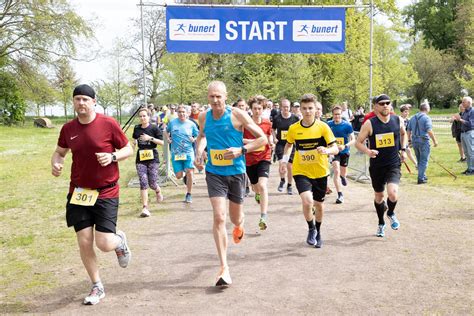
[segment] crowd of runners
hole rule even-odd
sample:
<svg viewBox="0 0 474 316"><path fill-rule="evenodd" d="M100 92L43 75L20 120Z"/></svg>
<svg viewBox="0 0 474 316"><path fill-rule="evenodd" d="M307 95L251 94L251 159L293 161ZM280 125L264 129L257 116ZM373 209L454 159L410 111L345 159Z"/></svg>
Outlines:
<svg viewBox="0 0 474 316"><path fill-rule="evenodd" d="M350 160L350 147L355 146L358 151L370 157L369 171L374 195L374 206L378 221L374 226L375 236L384 237L387 217L393 230L401 228L395 212L402 166L409 150L407 135L421 136L411 129L407 133L405 117L394 115L389 96L384 94L373 97L372 111L356 121L360 130L356 138L351 122L355 118L345 104L335 105L330 109L331 120L323 119L323 107L314 94L306 94L293 103L284 98L275 103L260 94L245 100L239 99L230 107L225 83L213 80L208 87L208 103L205 107L193 102L190 106L178 105L165 106L158 111L152 106L141 108L137 112L140 124L135 125L131 143L114 119L95 112L94 108L96 101L95 91L87 85L78 85L73 92L73 104L78 117L63 126L51 162L53 176L61 175L66 154L72 151L71 179L66 208L67 225L75 229L82 261L92 282L91 293L83 300L86 305L96 304L106 295L101 281L94 246L105 252L115 251L121 267L127 267L132 257L125 233L116 229L119 201L118 162L136 153L135 163L140 185L141 217L150 217L149 189L153 190L156 203L167 203L158 184L158 169L161 155L156 146L165 146L166 156L176 177L183 180L186 185L185 203L192 203L192 190L195 171L204 172L213 218L213 234L220 263L220 269L215 282L215 286L230 286L232 282L227 258L228 236L226 229L227 213L233 226L232 241L239 245L245 238L245 218L243 204L247 186L252 189L255 202L259 204L260 216L256 225L263 231L271 229L268 192L273 190L290 195L299 194L304 219L307 223L306 244L316 248L323 247L323 233L322 226L326 196L330 191L328 181L332 173L336 204L346 203L343 188L348 185L347 170ZM268 180L272 166L277 167L281 179L277 188L268 188ZM455 117L458 121L471 124L464 129L472 135L472 98L468 108L469 116ZM472 150L466 154L472 160Z"/></svg>

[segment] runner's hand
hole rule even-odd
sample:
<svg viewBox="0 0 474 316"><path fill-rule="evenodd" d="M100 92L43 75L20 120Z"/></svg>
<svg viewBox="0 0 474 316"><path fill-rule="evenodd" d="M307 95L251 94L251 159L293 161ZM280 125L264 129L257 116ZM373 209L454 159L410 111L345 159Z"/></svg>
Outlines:
<svg viewBox="0 0 474 316"><path fill-rule="evenodd" d="M97 158L97 160L102 167L104 167L112 163L112 157L111 153L95 153Z"/></svg>
<svg viewBox="0 0 474 316"><path fill-rule="evenodd" d="M406 161L407 157L407 155L405 151L401 151L401 156L400 154L401 161L402 163Z"/></svg>
<svg viewBox="0 0 474 316"><path fill-rule="evenodd" d="M379 152L376 150L368 150L370 151L366 154L371 158L376 158Z"/></svg>
<svg viewBox="0 0 474 316"><path fill-rule="evenodd" d="M202 157L203 156L199 157L199 155L196 155L196 157L194 161L194 164L199 171L203 170L204 166L204 161Z"/></svg>
<svg viewBox="0 0 474 316"><path fill-rule="evenodd" d="M317 146L317 150L319 154L327 155L327 148L323 146L319 146L318 148Z"/></svg>
<svg viewBox="0 0 474 316"><path fill-rule="evenodd" d="M229 147L224 154L224 159L229 160L236 158L242 155L242 148L240 147Z"/></svg>
<svg viewBox="0 0 474 316"><path fill-rule="evenodd" d="M52 165L52 175L56 177L60 176L62 172L63 166L64 165L59 163L55 163L53 164Z"/></svg>
<svg viewBox="0 0 474 316"><path fill-rule="evenodd" d="M142 141L150 141L152 137L146 134L143 134L138 138Z"/></svg>

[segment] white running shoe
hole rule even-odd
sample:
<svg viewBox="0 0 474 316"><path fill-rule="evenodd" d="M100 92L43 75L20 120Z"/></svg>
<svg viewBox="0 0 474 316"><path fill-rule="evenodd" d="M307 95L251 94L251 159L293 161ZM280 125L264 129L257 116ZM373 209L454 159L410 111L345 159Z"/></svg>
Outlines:
<svg viewBox="0 0 474 316"><path fill-rule="evenodd" d="M84 305L94 305L100 302L100 298L101 299L105 297L105 293L104 288L101 288L95 285L94 285L91 290L90 294L86 297L85 298L83 302Z"/></svg>

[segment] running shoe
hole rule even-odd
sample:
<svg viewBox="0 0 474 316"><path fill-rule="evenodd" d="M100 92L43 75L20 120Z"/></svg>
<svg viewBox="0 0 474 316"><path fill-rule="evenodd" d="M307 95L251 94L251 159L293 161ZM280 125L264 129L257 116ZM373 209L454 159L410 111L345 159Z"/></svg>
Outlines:
<svg viewBox="0 0 474 316"><path fill-rule="evenodd" d="M232 284L232 280L230 276L229 269L228 267L221 268L221 271L220 271L215 285L223 287L224 286L228 286Z"/></svg>
<svg viewBox="0 0 474 316"><path fill-rule="evenodd" d="M314 228L308 230L307 243L311 246L315 246L317 242L316 239L316 229Z"/></svg>
<svg viewBox="0 0 474 316"><path fill-rule="evenodd" d="M376 235L378 237L384 237L385 233L384 234L385 226L386 225L380 225L379 223Z"/></svg>
<svg viewBox="0 0 474 316"><path fill-rule="evenodd" d="M316 241L315 248L322 248L323 241L322 240L320 232L318 232L316 236Z"/></svg>
<svg viewBox="0 0 474 316"><path fill-rule="evenodd" d="M287 194L289 195L293 195L293 193L292 186L287 186Z"/></svg>
<svg viewBox="0 0 474 316"><path fill-rule="evenodd" d="M258 223L260 230L266 230L267 228L267 223L265 218L263 217L261 217L259 221L259 225Z"/></svg>
<svg viewBox="0 0 474 316"><path fill-rule="evenodd" d="M156 193L156 199L157 203L161 203L164 199L163 194L162 196L161 190L157 192Z"/></svg>
<svg viewBox="0 0 474 316"><path fill-rule="evenodd" d="M392 216L388 216L391 222L391 228L394 230L398 230L400 226L400 223L395 214L390 215Z"/></svg>
<svg viewBox="0 0 474 316"><path fill-rule="evenodd" d="M343 186L347 186L347 181L346 177L340 176L341 182L341 183Z"/></svg>
<svg viewBox="0 0 474 316"><path fill-rule="evenodd" d="M259 204L260 204L260 194L259 193L255 193L255 197L254 197L256 202Z"/></svg>
<svg viewBox="0 0 474 316"><path fill-rule="evenodd" d="M142 211L140 215L140 217L149 217L150 215L150 213L148 209L146 208L148 207L143 207Z"/></svg>
<svg viewBox="0 0 474 316"><path fill-rule="evenodd" d="M192 198L191 193L186 193L185 202L186 203L192 203Z"/></svg>
<svg viewBox="0 0 474 316"><path fill-rule="evenodd" d="M277 192L283 192L285 183L285 181L280 181L280 183L277 190L279 191Z"/></svg>
<svg viewBox="0 0 474 316"><path fill-rule="evenodd" d="M100 288L99 286L95 285L94 285L91 290L88 296L86 297L85 298L83 302L84 305L94 305L100 302L100 298L101 299L105 297L105 293L104 288Z"/></svg>
<svg viewBox="0 0 474 316"><path fill-rule="evenodd" d="M244 231L243 227L239 226L235 226L233 230L233 240L235 244L239 244L244 236Z"/></svg>
<svg viewBox="0 0 474 316"><path fill-rule="evenodd" d="M132 255L127 243L127 239L125 233L122 231L117 231L116 235L118 235L122 240L121 244L115 249L115 250L120 267L125 268L127 267L130 261Z"/></svg>
<svg viewBox="0 0 474 316"><path fill-rule="evenodd" d="M344 198L343 195L339 195L341 196L338 196L336 200L336 204L342 204L344 202Z"/></svg>

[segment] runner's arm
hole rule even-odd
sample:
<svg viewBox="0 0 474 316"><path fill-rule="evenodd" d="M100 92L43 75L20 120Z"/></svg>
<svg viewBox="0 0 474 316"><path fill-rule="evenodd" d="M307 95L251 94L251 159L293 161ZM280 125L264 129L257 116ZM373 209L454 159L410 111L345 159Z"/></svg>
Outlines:
<svg viewBox="0 0 474 316"><path fill-rule="evenodd" d="M247 152L251 152L269 143L267 137L259 126L252 120L248 114L241 110L234 107L232 112L240 123L241 123L243 128L249 131L256 139L250 143L245 145Z"/></svg>
<svg viewBox="0 0 474 316"><path fill-rule="evenodd" d="M53 176L57 177L61 175L64 163L64 159L69 150L70 149L59 147L61 146L57 146L53 154L51 159L52 173Z"/></svg>
<svg viewBox="0 0 474 316"><path fill-rule="evenodd" d="M367 120L362 126L356 141L355 144L356 148L361 152L367 155L372 158L376 157L378 153L378 151L369 149L366 145L366 140L371 133L372 132L372 128L370 120Z"/></svg>
<svg viewBox="0 0 474 316"><path fill-rule="evenodd" d="M201 112L199 115L198 119L199 125L199 131L198 135L196 139L196 152L195 163L200 166L203 164L203 154L207 144L206 138L204 132L205 122L206 112Z"/></svg>

